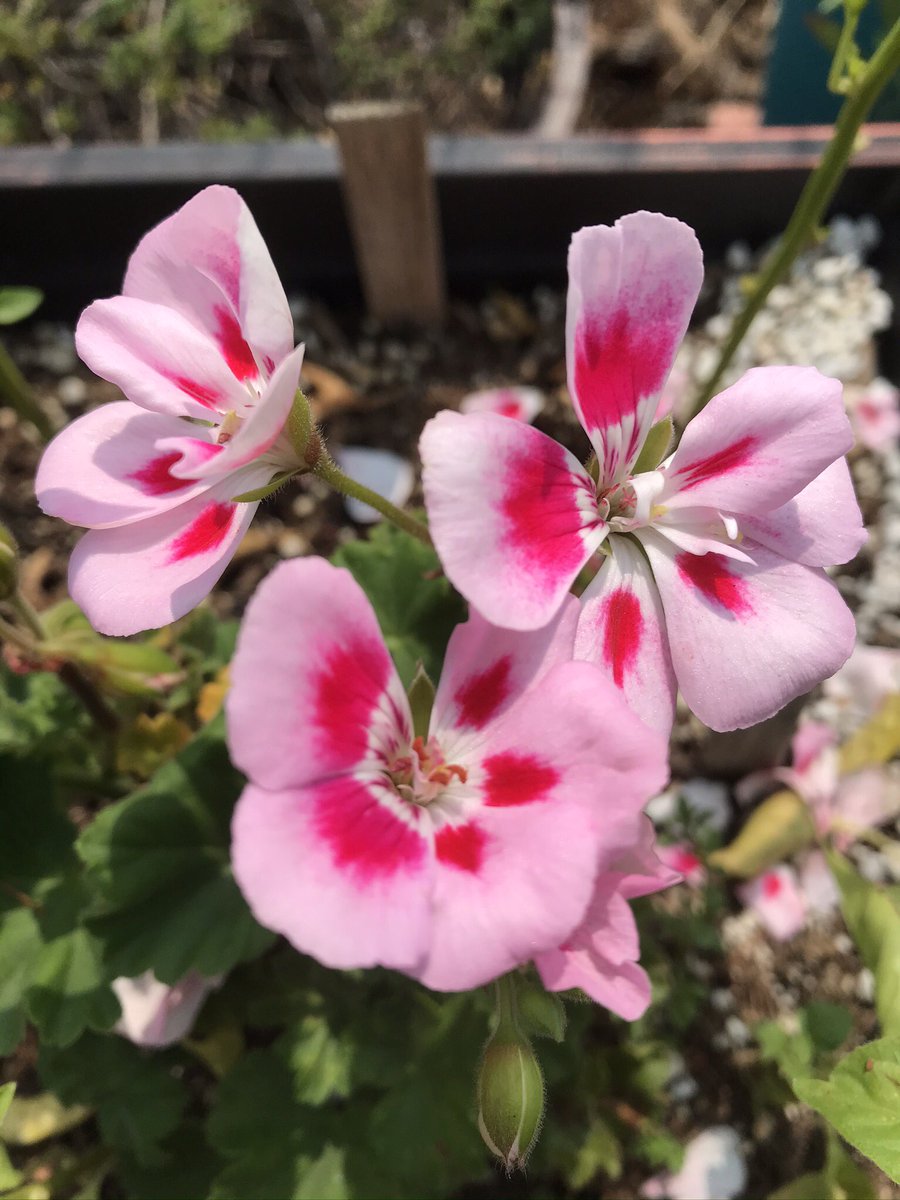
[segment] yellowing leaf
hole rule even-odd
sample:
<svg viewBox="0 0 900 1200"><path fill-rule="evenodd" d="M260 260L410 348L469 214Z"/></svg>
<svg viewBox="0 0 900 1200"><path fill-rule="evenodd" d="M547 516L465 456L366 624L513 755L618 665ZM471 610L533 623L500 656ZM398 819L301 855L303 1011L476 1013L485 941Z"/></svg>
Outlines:
<svg viewBox="0 0 900 1200"><path fill-rule="evenodd" d="M782 861L812 841L815 835L814 827L806 804L795 792L785 789L770 796L752 812L739 834L729 845L709 856L709 864L738 878L753 878L773 865Z"/></svg>
<svg viewBox="0 0 900 1200"><path fill-rule="evenodd" d="M219 712L222 708L230 683L229 667L225 666L216 674L214 678L200 689L196 710L197 718L204 724L209 723Z"/></svg>
<svg viewBox="0 0 900 1200"><path fill-rule="evenodd" d="M17 1146L31 1146L63 1133L81 1124L90 1117L92 1110L83 1104L64 1106L53 1093L46 1092L36 1096L14 1098L7 1113L2 1132L3 1139L7 1144Z"/></svg>
<svg viewBox="0 0 900 1200"><path fill-rule="evenodd" d="M132 774L142 779L149 779L162 764L170 759L187 744L192 735L191 728L167 711L151 716L141 713L130 727L126 729L119 740L117 752L117 766L120 771Z"/></svg>
<svg viewBox="0 0 900 1200"><path fill-rule="evenodd" d="M840 770L842 774L849 774L867 767L879 765L889 761L900 752L900 693L894 693L886 698L873 717L857 731L840 749Z"/></svg>

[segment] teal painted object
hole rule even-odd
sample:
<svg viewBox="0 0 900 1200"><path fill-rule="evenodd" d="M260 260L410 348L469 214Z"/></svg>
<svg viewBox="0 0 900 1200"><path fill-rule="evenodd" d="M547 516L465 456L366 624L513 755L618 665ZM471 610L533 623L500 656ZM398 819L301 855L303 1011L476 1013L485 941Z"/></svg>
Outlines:
<svg viewBox="0 0 900 1200"><path fill-rule="evenodd" d="M826 83L832 57L810 26L817 20L827 19L840 27L841 9L823 15L816 0L782 0L781 10L774 34L764 95L764 125L829 124L833 122L841 105L841 98L828 91ZM871 0L860 19L856 40L865 56L869 57L885 31L897 16L900 5L890 0L881 3ZM895 80L881 97L872 115L873 120L900 120L900 88Z"/></svg>

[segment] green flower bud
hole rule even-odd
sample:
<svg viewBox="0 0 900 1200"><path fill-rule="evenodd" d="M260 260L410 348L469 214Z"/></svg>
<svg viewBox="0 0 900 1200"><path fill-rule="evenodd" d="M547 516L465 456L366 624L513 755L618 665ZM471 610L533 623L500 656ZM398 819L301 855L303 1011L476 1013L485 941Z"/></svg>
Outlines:
<svg viewBox="0 0 900 1200"><path fill-rule="evenodd" d="M15 593L17 586L17 546L12 534L0 523L0 600L8 599Z"/></svg>
<svg viewBox="0 0 900 1200"><path fill-rule="evenodd" d="M487 1043L483 1055L477 1086L479 1131L486 1145L503 1163L508 1173L523 1166L538 1136L544 1112L544 1085L540 1066L527 1039L512 1032L509 1026L504 1023Z"/></svg>

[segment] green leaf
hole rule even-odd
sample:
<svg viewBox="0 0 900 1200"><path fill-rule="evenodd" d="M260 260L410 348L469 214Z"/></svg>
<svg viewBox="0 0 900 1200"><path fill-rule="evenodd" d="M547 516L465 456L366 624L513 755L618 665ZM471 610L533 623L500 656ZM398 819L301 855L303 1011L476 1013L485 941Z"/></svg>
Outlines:
<svg viewBox="0 0 900 1200"><path fill-rule="evenodd" d="M774 1063L788 1080L799 1074L810 1070L813 1060L813 1044L805 1030L788 1032L776 1019L757 1024L754 1032L761 1049L763 1059Z"/></svg>
<svg viewBox="0 0 900 1200"><path fill-rule="evenodd" d="M349 569L371 602L404 685L409 687L420 660L432 679L438 680L445 647L454 626L465 619L465 605L443 574L435 552L408 534L385 523L374 527L368 540L353 542L339 548L331 559L335 564Z"/></svg>
<svg viewBox="0 0 900 1200"><path fill-rule="evenodd" d="M96 1109L104 1141L127 1154L140 1164L151 1166L164 1163L167 1158L159 1145L178 1125L186 1099L184 1088L171 1074L176 1059L166 1053L148 1057L128 1041L119 1037L88 1034L64 1051L45 1046L41 1050L38 1067L42 1080L65 1104L87 1104Z"/></svg>
<svg viewBox="0 0 900 1200"><path fill-rule="evenodd" d="M37 309L42 302L44 297L42 292L36 288L25 286L1 286L0 291L0 325L10 325L26 319Z"/></svg>
<svg viewBox="0 0 900 1200"><path fill-rule="evenodd" d="M117 1173L122 1179L129 1200L198 1200L209 1195L214 1178L222 1169L222 1160L207 1143L203 1127L198 1120L186 1120L171 1135L158 1145L163 1161L148 1167L127 1156L120 1156Z"/></svg>
<svg viewBox="0 0 900 1200"><path fill-rule="evenodd" d="M633 474L655 470L666 456L673 437L673 422L671 416L665 416L651 428L633 468Z"/></svg>
<svg viewBox="0 0 900 1200"><path fill-rule="evenodd" d="M883 1031L887 1034L900 1032L900 905L894 892L880 887L862 878L843 855L833 851L828 854L829 865L841 891L841 909L848 928L856 943L863 961L874 972L876 988L876 1008Z"/></svg>
<svg viewBox="0 0 900 1200"><path fill-rule="evenodd" d="M27 1014L38 1027L45 1042L60 1046L70 1045L88 1028L100 1030L109 1028L118 1018L121 1011L102 961L101 947L97 939L82 923L88 897L82 881L73 875L54 883L46 894L41 894L42 907L38 915L43 941L29 978L26 1000Z"/></svg>
<svg viewBox="0 0 900 1200"><path fill-rule="evenodd" d="M531 1036L547 1037L558 1043L564 1042L567 1020L565 1006L558 994L549 992L541 984L530 982L518 984L517 992L518 1013L524 1032Z"/></svg>
<svg viewBox="0 0 900 1200"><path fill-rule="evenodd" d="M207 976L228 972L236 963L259 955L275 938L255 922L234 881L229 864L230 817L243 781L231 764L223 738L223 720L220 716L203 729L176 757L164 765L149 784L125 800L106 808L80 837L77 848L99 898L90 927L102 941L109 974L133 977L152 969L160 981L174 985L192 968Z"/></svg>
<svg viewBox="0 0 900 1200"><path fill-rule="evenodd" d="M67 752L77 761L84 760L85 748L80 736L88 725L88 718L80 704L55 675L47 672L34 672L26 676L15 675L0 661L0 755L33 756L44 763L64 757Z"/></svg>
<svg viewBox="0 0 900 1200"><path fill-rule="evenodd" d="M209 1140L230 1163L215 1182L211 1200L242 1200L251 1195L257 1200L342 1200L350 1195L344 1175L342 1149L329 1141L329 1133L341 1134L341 1122L301 1103L295 1093L295 1076L285 1056L272 1049L250 1052L222 1082L208 1125Z"/></svg>
<svg viewBox="0 0 900 1200"><path fill-rule="evenodd" d="M25 1030L26 1016L24 1005L26 990L42 945L38 923L32 911L23 907L0 914L0 1056L10 1054L20 1042Z"/></svg>
<svg viewBox="0 0 900 1200"><path fill-rule="evenodd" d="M900 1182L900 1138L898 1134L898 1113L900 1109L900 1037L887 1037L857 1048L841 1061L827 1080L799 1078L793 1080L792 1085L798 1097L825 1117L848 1142L874 1161L895 1183Z"/></svg>
<svg viewBox="0 0 900 1200"><path fill-rule="evenodd" d="M853 1024L852 1014L845 1007L825 1002L812 1002L802 1011L802 1018L807 1032L816 1050L823 1053L829 1053L837 1050L844 1042L850 1034Z"/></svg>
<svg viewBox="0 0 900 1200"><path fill-rule="evenodd" d="M349 1094L352 1059L352 1047L347 1040L334 1035L325 1016L310 1013L289 1029L280 1043L285 1052L293 1076L295 1097L307 1104L319 1105L335 1097L344 1097Z"/></svg>
<svg viewBox="0 0 900 1200"><path fill-rule="evenodd" d="M595 1118L591 1123L588 1133L579 1150L574 1164L566 1175L568 1186L574 1191L579 1191L592 1182L600 1172L613 1182L621 1178L623 1166L621 1142L609 1124L600 1118Z"/></svg>
<svg viewBox="0 0 900 1200"><path fill-rule="evenodd" d="M0 778L3 784L0 794L0 881L5 885L0 894L0 911L18 903L14 896L15 890L28 896L42 880L58 876L74 864L72 849L76 829L56 806L56 789L48 764L37 760L0 756Z"/></svg>

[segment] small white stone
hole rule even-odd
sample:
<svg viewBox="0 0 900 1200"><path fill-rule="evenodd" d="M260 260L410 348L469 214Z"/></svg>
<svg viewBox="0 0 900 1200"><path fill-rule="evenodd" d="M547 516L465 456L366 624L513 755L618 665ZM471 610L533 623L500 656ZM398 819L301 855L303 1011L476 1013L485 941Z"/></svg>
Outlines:
<svg viewBox="0 0 900 1200"><path fill-rule="evenodd" d="M875 978L873 972L865 966L859 973L856 979L856 996L862 1003L871 1004L874 1002L875 992Z"/></svg>
<svg viewBox="0 0 900 1200"><path fill-rule="evenodd" d="M79 377L74 375L67 375L61 379L57 387L57 394L60 401L65 407L77 407L85 402L87 395L87 383Z"/></svg>

